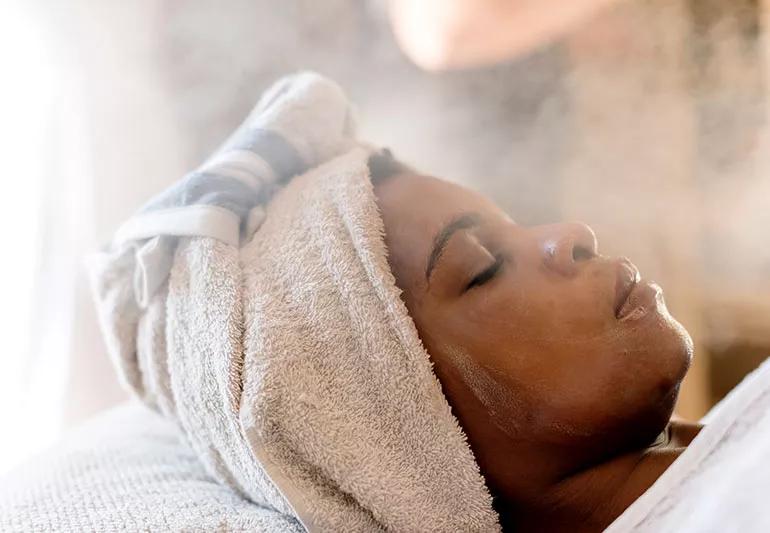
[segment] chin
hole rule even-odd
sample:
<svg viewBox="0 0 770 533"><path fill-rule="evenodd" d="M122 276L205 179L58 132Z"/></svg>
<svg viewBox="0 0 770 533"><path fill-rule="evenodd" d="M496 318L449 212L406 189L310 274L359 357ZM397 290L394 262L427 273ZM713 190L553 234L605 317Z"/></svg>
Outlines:
<svg viewBox="0 0 770 533"><path fill-rule="evenodd" d="M691 364L693 353L693 344L691 338L683 326L669 316L671 328L665 336L660 336L656 361L659 371L656 382L652 382L646 404L641 408L630 432L634 442L628 444L639 446L646 446L657 438L669 422L677 402L682 382Z"/></svg>
<svg viewBox="0 0 770 533"><path fill-rule="evenodd" d="M675 386L677 395L679 387L690 367L692 362L694 351L693 341L687 330L665 310L662 318L666 332L659 337L661 346L659 348L663 365L667 375L664 377L663 390L667 395Z"/></svg>
<svg viewBox="0 0 770 533"><path fill-rule="evenodd" d="M627 450L647 447L656 439L669 423L678 399L681 384L691 364L693 352L693 346L689 333L677 322L668 316L666 331L658 331L655 344L648 353L647 363L642 366L654 371L646 372L640 368L635 371L633 382L626 382L624 394L633 386L636 390L630 403L626 403L620 418L612 428L614 450Z"/></svg>

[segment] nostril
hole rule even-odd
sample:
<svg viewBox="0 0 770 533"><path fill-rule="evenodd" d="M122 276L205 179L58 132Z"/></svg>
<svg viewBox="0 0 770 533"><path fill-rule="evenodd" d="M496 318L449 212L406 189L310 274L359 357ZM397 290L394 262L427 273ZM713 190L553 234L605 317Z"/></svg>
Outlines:
<svg viewBox="0 0 770 533"><path fill-rule="evenodd" d="M593 251L587 247L577 245L573 247L573 251L572 256L574 261L578 261L587 260L593 258L595 255Z"/></svg>

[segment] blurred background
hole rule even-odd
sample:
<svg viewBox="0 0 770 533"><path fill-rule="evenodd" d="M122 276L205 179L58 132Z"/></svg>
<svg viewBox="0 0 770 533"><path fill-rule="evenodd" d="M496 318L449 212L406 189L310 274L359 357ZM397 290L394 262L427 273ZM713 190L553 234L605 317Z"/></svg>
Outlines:
<svg viewBox="0 0 770 533"><path fill-rule="evenodd" d="M116 227L144 201L198 164L240 121L272 79L299 69L314 69L337 80L358 104L362 138L390 147L399 158L425 172L467 184L491 196L522 224L579 219L594 227L603 253L626 255L665 288L670 311L692 332L697 357L677 407L682 416L698 418L770 353L770 0L359 0L232 0L228 2L80 0L61 2L4 0L0 5L0 64L4 69L0 95L0 132L7 197L0 226L6 248L1 265L3 354L0 358L0 422L7 432L0 445L0 471L53 442L61 432L98 411L125 399L112 371L100 337L82 264L84 254L105 244Z"/></svg>

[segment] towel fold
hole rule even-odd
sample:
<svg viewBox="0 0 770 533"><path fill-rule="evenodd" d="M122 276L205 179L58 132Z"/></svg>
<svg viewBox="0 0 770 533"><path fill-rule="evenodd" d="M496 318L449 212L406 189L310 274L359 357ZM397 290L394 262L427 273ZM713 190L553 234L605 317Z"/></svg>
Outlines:
<svg viewBox="0 0 770 533"><path fill-rule="evenodd" d="M299 521L309 531L499 531L490 497L466 439L443 394L387 265L384 233L366 163L372 151L355 139L351 107L338 85L310 72L283 79L270 89L236 133L205 164L153 200L120 228L111 247L91 260L92 279L102 328L112 357L126 386L146 403L177 422L210 474L255 504Z"/></svg>

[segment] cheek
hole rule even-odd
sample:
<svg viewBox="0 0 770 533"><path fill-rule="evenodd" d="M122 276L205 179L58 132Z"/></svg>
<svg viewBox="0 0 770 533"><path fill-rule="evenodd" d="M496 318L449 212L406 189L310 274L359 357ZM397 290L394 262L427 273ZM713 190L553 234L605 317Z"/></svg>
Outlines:
<svg viewBox="0 0 770 533"><path fill-rule="evenodd" d="M452 342L467 349L494 379L494 383L511 391L518 406L517 416L523 416L526 423L543 431L553 439L587 437L602 433L622 422L661 414L669 408L661 402L681 380L690 360L691 346L684 330L666 314L651 315L650 319L630 327L613 319L597 318L597 314L580 313L556 303L556 299L542 293L537 301L489 298L482 307L461 315L447 316L445 321L452 333ZM498 392L496 398L505 396Z"/></svg>
<svg viewBox="0 0 770 533"><path fill-rule="evenodd" d="M463 315L471 323L478 327L498 331L509 336L544 341L562 342L584 337L602 335L611 327L615 321L611 304L607 296L597 288L589 286L579 290L571 290L567 287L552 283L518 283L501 290L488 292L478 297Z"/></svg>
<svg viewBox="0 0 770 533"><path fill-rule="evenodd" d="M482 408L483 418L504 432L512 436L522 430L520 420L526 419L524 399L517 388L513 386L507 375L501 373L495 368L461 346L441 344L433 352L440 355L434 358L436 367L444 377L445 392L454 400L452 404L461 413L466 410L469 395ZM482 418L476 415L476 419Z"/></svg>
<svg viewBox="0 0 770 533"><path fill-rule="evenodd" d="M657 424L668 419L681 381L689 365L693 346L683 329L664 315L655 315L646 323L630 329L616 328L603 337L576 339L560 357L558 368L554 367L547 384L538 391L543 401L543 417L566 428L571 435L587 437L615 432L618 428L637 428L646 434L646 427L653 433L659 430Z"/></svg>

